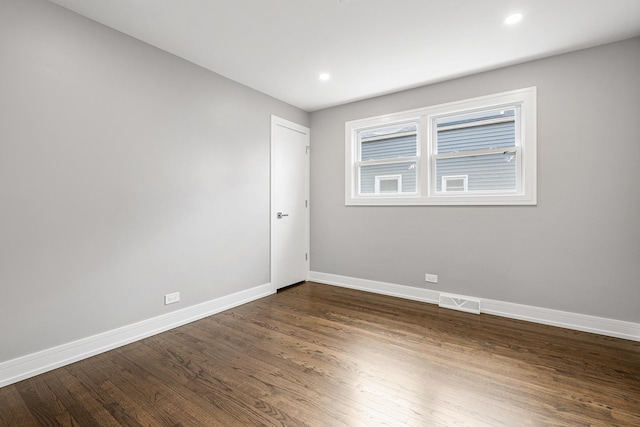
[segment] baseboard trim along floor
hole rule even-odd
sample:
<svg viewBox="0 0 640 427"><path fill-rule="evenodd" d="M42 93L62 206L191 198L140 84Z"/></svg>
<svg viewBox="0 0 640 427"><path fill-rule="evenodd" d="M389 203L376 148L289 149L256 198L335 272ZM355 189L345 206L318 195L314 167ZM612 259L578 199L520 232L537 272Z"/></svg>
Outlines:
<svg viewBox="0 0 640 427"><path fill-rule="evenodd" d="M264 284L256 287L119 328L14 359L0 363L0 388L31 377L168 330L275 293L272 284ZM640 341L640 324L507 302L487 299L481 299L480 313L522 320L569 329L636 341ZM312 271L309 275L309 280L319 283L381 294L434 304L438 304L440 292L432 290Z"/></svg>
<svg viewBox="0 0 640 427"><path fill-rule="evenodd" d="M481 298L481 313L489 314L569 329L636 341L640 341L640 324L636 323L544 308ZM430 303L438 304L440 293L437 291L344 276L312 271L309 274L309 280L320 283L371 292Z"/></svg>
<svg viewBox="0 0 640 427"><path fill-rule="evenodd" d="M264 297L274 293L273 286L269 284L265 284L189 307L92 336L0 363L0 388L34 376L107 351L203 318Z"/></svg>

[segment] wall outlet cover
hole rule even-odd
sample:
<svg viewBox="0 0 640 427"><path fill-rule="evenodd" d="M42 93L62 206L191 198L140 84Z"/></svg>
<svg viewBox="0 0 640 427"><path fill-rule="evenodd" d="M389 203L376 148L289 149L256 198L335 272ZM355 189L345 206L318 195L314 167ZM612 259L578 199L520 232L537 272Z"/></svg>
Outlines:
<svg viewBox="0 0 640 427"><path fill-rule="evenodd" d="M180 293L178 292L174 292L176 293L166 294L165 297L165 305L172 304L180 301Z"/></svg>
<svg viewBox="0 0 640 427"><path fill-rule="evenodd" d="M427 282L434 283L438 283L438 275L434 274L426 274L425 277L425 281Z"/></svg>

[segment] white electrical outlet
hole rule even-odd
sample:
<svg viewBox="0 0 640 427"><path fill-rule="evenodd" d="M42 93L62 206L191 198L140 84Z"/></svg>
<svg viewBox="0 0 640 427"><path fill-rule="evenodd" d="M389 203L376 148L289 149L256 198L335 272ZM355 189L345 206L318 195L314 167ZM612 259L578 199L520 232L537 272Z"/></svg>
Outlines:
<svg viewBox="0 0 640 427"><path fill-rule="evenodd" d="M174 292L176 293L166 294L165 297L165 305L172 304L180 301L180 293L178 292Z"/></svg>
<svg viewBox="0 0 640 427"><path fill-rule="evenodd" d="M425 281L427 282L434 283L438 283L438 275L434 274L426 274L425 277Z"/></svg>

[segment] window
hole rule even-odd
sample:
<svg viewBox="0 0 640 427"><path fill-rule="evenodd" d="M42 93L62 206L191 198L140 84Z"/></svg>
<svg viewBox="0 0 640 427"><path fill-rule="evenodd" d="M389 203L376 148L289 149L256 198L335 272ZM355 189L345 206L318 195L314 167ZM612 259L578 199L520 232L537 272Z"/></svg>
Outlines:
<svg viewBox="0 0 640 427"><path fill-rule="evenodd" d="M402 193L402 175L389 175L387 176L375 176L375 194L384 193Z"/></svg>
<svg viewBox="0 0 640 427"><path fill-rule="evenodd" d="M377 126L373 128L364 128L356 131L357 145L358 150L356 164L358 179L358 194L372 196L393 194L397 195L408 194L415 195L417 190L416 175L416 163L418 159L417 131L418 123L414 121L394 124L390 126Z"/></svg>
<svg viewBox="0 0 640 427"><path fill-rule="evenodd" d="M449 116L435 119L435 148L434 152L436 193L452 191L444 183L451 184L457 182L449 180L457 178L462 174L466 177L463 192L514 192L517 188L517 152L520 148L516 145L515 124L516 110L512 108L504 110L492 110L469 114ZM449 177L454 174L458 176Z"/></svg>
<svg viewBox="0 0 640 427"><path fill-rule="evenodd" d="M346 123L346 205L356 205L536 205L536 88L528 88L499 94Z"/></svg>

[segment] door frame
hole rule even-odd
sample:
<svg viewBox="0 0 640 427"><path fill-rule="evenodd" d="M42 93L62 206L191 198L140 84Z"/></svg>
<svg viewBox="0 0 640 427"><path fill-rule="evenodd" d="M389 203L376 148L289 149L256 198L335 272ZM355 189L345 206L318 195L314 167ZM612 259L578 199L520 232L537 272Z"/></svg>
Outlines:
<svg viewBox="0 0 640 427"><path fill-rule="evenodd" d="M273 293L277 291L275 279L275 231L276 217L275 196L274 162L275 152L275 131L277 126L284 127L301 133L306 136L306 144L308 152L306 159L307 164L306 167L307 172L306 187L306 192L308 201L305 218L306 228L306 250L308 257L306 268L305 280L309 280L310 260L311 256L310 251L310 184L310 129L306 127L274 115L271 116L270 164L270 280Z"/></svg>

